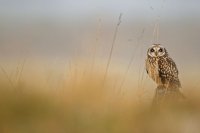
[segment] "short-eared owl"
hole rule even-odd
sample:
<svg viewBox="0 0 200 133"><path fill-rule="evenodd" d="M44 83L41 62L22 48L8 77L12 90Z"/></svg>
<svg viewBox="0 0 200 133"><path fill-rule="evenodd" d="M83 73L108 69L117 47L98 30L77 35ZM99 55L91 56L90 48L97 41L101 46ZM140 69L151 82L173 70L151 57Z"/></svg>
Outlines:
<svg viewBox="0 0 200 133"><path fill-rule="evenodd" d="M158 86L159 87L173 89L177 89L181 87L181 85L178 76L178 70L175 63L169 56L167 51L164 47L159 44L153 44L148 50L147 52L146 67L147 72L150 77L155 81Z"/></svg>

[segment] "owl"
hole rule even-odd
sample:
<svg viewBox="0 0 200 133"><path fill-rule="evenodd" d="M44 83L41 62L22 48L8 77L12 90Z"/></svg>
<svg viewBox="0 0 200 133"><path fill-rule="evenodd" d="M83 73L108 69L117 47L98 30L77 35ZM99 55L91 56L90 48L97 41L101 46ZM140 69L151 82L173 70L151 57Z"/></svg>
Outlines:
<svg viewBox="0 0 200 133"><path fill-rule="evenodd" d="M162 46L159 44L153 44L148 50L147 52L146 67L147 74L150 76L157 85L158 87L156 88L164 88L174 90L178 90L181 86L181 84L178 77L178 70L176 65L174 61L170 58L168 53L166 49Z"/></svg>

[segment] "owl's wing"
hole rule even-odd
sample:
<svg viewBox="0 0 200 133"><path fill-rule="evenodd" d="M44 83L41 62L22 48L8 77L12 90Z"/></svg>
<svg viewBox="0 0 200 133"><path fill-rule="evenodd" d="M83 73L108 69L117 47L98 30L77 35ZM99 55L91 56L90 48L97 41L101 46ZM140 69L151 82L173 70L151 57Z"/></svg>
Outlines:
<svg viewBox="0 0 200 133"><path fill-rule="evenodd" d="M158 65L159 69L158 70L160 79L161 77L161 82L164 84L169 84L174 86L174 85L178 87L182 87L181 86L178 76L178 70L174 61L170 58L164 58L166 59L161 59L158 61Z"/></svg>

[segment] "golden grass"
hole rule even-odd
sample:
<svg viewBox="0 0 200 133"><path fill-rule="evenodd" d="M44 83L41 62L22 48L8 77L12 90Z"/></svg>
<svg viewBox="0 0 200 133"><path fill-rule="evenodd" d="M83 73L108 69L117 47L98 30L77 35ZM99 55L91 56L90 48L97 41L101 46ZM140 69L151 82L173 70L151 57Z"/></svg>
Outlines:
<svg viewBox="0 0 200 133"><path fill-rule="evenodd" d="M198 95L190 95L187 102L184 102L180 104L170 104L167 106L163 106L156 108L151 107L151 99L143 99L137 94L132 93L128 96L123 95L117 91L117 87L113 87L112 80L117 77L110 74L106 81L106 85L103 85L104 76L100 71L82 74L79 70L72 69L71 72L70 77L62 79L57 85L54 85L54 89L49 89L49 85L44 85L42 81L37 84L26 81L31 79L21 78L21 82L16 84L14 88L5 80L1 80L0 85L0 133L25 133L29 132L44 133L107 133L105 132L114 133L169 133L180 133L199 132L200 130L199 124L200 120L200 108ZM34 73L34 79L38 73ZM29 73L30 77L33 73ZM38 78L40 78L40 74L38 74ZM48 82L50 86L52 84ZM1 77L2 79L6 77Z"/></svg>

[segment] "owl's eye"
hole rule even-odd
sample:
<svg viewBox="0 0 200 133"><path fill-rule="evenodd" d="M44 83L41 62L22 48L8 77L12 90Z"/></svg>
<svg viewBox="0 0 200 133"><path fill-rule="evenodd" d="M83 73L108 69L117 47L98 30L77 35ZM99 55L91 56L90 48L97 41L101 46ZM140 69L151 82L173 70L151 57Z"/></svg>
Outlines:
<svg viewBox="0 0 200 133"><path fill-rule="evenodd" d="M160 47L159 52L163 52L163 49L161 48Z"/></svg>
<svg viewBox="0 0 200 133"><path fill-rule="evenodd" d="M152 49L150 49L150 52L154 52L155 51L152 47Z"/></svg>

